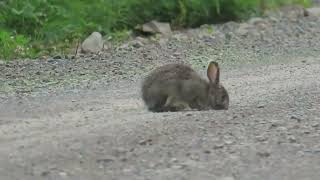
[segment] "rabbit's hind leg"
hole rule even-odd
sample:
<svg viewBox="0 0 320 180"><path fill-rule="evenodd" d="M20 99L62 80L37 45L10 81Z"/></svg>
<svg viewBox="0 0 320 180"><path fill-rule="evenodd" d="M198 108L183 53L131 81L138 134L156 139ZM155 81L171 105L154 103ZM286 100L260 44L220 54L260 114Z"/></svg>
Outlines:
<svg viewBox="0 0 320 180"><path fill-rule="evenodd" d="M188 103L184 101L178 99L178 98L171 96L169 96L166 101L165 105L164 106L164 110L167 111L175 112L178 111L186 111L191 110L191 109Z"/></svg>

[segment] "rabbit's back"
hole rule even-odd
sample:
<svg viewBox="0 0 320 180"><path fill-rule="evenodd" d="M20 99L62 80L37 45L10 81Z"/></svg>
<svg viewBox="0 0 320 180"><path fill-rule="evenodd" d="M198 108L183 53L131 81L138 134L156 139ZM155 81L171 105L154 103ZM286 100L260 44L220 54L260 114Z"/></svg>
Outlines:
<svg viewBox="0 0 320 180"><path fill-rule="evenodd" d="M150 85L156 80L160 82L171 80L173 79L180 80L190 79L191 77L195 75L195 71L189 66L184 64L167 64L156 69L149 74L146 78L144 82L144 85Z"/></svg>
<svg viewBox="0 0 320 180"><path fill-rule="evenodd" d="M168 64L160 67L152 71L145 79L142 85L142 97L149 110L158 112L165 111L176 111L186 109L196 109L200 110L215 109L217 110L228 109L229 103L229 98L228 93L224 87L220 83L219 76L220 78L220 71L218 63L211 61L208 66L207 73L208 81L200 77L190 66L183 64Z"/></svg>
<svg viewBox="0 0 320 180"><path fill-rule="evenodd" d="M165 104L168 94L174 94L179 91L179 86L181 82L185 80L196 79L200 79L196 72L189 66L184 64L168 64L157 68L154 70L147 76L143 82L142 87L142 97L144 101L150 110L156 111L160 111L161 107ZM158 108L160 110L155 110Z"/></svg>

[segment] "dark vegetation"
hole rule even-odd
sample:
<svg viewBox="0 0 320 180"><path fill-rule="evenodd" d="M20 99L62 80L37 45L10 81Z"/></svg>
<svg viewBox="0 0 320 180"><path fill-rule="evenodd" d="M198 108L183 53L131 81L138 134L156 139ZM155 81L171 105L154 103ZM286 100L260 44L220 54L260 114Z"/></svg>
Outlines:
<svg viewBox="0 0 320 180"><path fill-rule="evenodd" d="M171 23L173 29L191 27L196 27L202 24L216 23L231 20L242 20L254 15L261 15L264 9L276 8L283 5L290 4L301 4L305 6L310 6L310 0L4 0L0 2L0 59L10 59L30 57L32 58L46 54L59 53L63 53L73 46L93 31L98 31L110 38L114 40L122 40L128 37L128 32L134 28L137 24L141 24L154 19Z"/></svg>

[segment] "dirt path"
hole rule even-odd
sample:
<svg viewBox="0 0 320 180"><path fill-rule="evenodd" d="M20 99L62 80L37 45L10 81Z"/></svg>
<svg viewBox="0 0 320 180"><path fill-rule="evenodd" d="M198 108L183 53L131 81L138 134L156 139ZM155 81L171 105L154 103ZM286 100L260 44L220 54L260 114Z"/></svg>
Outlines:
<svg viewBox="0 0 320 180"><path fill-rule="evenodd" d="M79 180L121 179L144 180L213 180L318 180L320 176L320 98L320 17L305 16L299 10L294 14L292 10L281 15L264 19L257 19L248 23L229 23L214 26L214 32L208 31L208 27L177 32L170 38L135 46L128 44L103 53L99 56L82 56L76 59L65 58L57 59L14 61L0 66L0 180L70 179ZM156 66L172 62L185 62L191 64L197 70L202 70L209 60L217 60L222 66L222 82L229 92L231 99L229 111L214 111L166 113L153 113L146 111L139 94L140 82L144 74Z"/></svg>
<svg viewBox="0 0 320 180"><path fill-rule="evenodd" d="M67 93L60 96L28 98L9 100L0 105L1 112L0 141L0 179L31 179L149 179L244 179L248 180L261 179L316 180L320 175L320 118L320 80L320 58L298 58L291 62L280 65L256 65L234 68L223 74L223 82L230 92L232 99L230 110L220 111L165 113L151 113L146 111L139 97L139 82L122 81L105 89L99 89L77 93Z"/></svg>

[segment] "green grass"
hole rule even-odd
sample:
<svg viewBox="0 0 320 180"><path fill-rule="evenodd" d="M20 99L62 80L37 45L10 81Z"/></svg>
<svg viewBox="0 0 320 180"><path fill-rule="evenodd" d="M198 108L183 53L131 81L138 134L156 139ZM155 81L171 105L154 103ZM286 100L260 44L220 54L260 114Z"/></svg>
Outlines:
<svg viewBox="0 0 320 180"><path fill-rule="evenodd" d="M134 28L137 25L155 19L161 21L166 21L171 23L174 28L189 27L196 27L203 24L213 23L231 20L238 20L247 18L261 13L261 2L265 1L264 8L274 8L282 5L295 3L302 4L306 6L310 5L310 0L66 0L7 0L5 1L0 1L0 58L7 59L12 59L20 57L34 57L44 54L49 54L55 52L63 52L77 41L81 40L93 31L98 31L109 36L113 36L113 39L120 40L127 37L127 31Z"/></svg>

